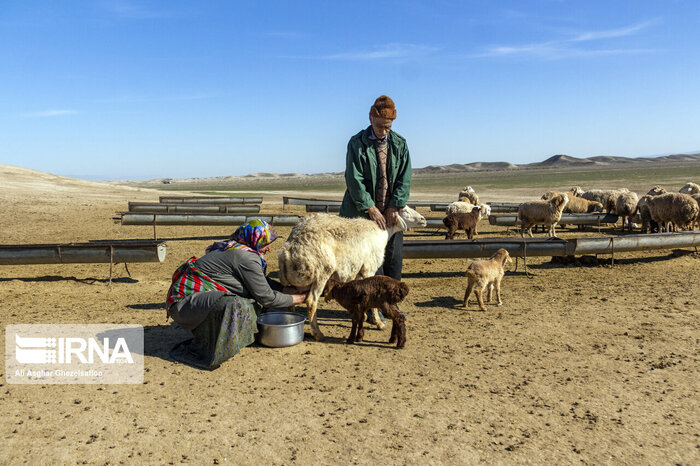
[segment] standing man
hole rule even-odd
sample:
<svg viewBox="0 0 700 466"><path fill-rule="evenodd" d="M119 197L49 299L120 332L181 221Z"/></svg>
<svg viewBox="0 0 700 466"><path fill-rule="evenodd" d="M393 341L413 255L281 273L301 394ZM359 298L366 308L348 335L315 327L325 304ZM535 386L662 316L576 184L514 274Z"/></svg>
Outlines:
<svg viewBox="0 0 700 466"><path fill-rule="evenodd" d="M372 219L380 228L384 229L395 224L398 217L398 210L406 206L409 197L412 173L409 153L406 140L391 129L397 114L393 100L384 94L376 99L369 112L370 126L353 136L347 146L345 178L347 187L339 214L344 217L363 217ZM384 275L400 280L402 269L402 250L403 232L397 232L388 242L385 252L385 259L377 274Z"/></svg>

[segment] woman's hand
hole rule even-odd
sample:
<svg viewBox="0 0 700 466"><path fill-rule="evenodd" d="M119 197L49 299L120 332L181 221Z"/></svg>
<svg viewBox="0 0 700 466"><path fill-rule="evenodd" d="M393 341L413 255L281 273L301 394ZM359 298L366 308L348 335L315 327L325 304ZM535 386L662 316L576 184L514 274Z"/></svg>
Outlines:
<svg viewBox="0 0 700 466"><path fill-rule="evenodd" d="M293 305L298 305L303 304L306 300L307 294L291 294L291 295L293 299Z"/></svg>
<svg viewBox="0 0 700 466"><path fill-rule="evenodd" d="M376 206L372 206L368 211L369 216L382 230L386 230L387 226L385 218Z"/></svg>

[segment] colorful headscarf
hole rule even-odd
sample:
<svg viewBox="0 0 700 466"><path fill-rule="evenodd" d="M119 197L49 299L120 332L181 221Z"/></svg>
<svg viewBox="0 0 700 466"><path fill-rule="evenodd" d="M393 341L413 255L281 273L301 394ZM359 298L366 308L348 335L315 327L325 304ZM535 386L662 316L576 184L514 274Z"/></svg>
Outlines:
<svg viewBox="0 0 700 466"><path fill-rule="evenodd" d="M223 251L231 248L251 251L259 256L263 267L264 272L266 268L266 262L263 257L260 249L270 244L279 237L269 223L261 219L256 218L238 227L228 241L220 241L212 244L205 249L206 253L213 251L219 250Z"/></svg>

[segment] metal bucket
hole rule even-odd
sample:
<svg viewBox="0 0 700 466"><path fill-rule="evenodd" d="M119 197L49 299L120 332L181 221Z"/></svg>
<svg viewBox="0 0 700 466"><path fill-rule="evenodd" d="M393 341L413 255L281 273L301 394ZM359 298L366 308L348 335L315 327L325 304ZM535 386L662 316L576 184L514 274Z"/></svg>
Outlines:
<svg viewBox="0 0 700 466"><path fill-rule="evenodd" d="M289 312L270 311L259 315L257 320L258 330L257 339L259 343L269 347L284 347L296 345L302 341L304 337L304 332L303 330L306 317L300 314Z"/></svg>

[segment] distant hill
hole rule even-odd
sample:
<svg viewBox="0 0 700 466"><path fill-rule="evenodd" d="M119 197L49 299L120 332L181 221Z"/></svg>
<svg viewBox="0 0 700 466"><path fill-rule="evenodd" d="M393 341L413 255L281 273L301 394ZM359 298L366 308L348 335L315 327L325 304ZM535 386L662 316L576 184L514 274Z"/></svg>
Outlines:
<svg viewBox="0 0 700 466"><path fill-rule="evenodd" d="M638 157L634 158L615 156L595 156L584 158L580 158L562 154L552 156L540 162L525 164L516 164L509 162L475 162L463 164L435 165L413 169L413 175L424 176L455 173L529 170L534 169L569 169L603 167L619 165L666 163L677 163L700 162L700 152L690 154L678 154L653 157ZM288 173L283 174L271 173L256 173L243 176L224 176L205 178L184 178L180 179L166 178L161 178L144 181L118 181L110 183L153 187L163 184L209 184L213 186L233 182L239 183L269 181L288 179L302 180L312 178L317 181L321 178L334 179L342 177L343 172L323 173L310 174Z"/></svg>

